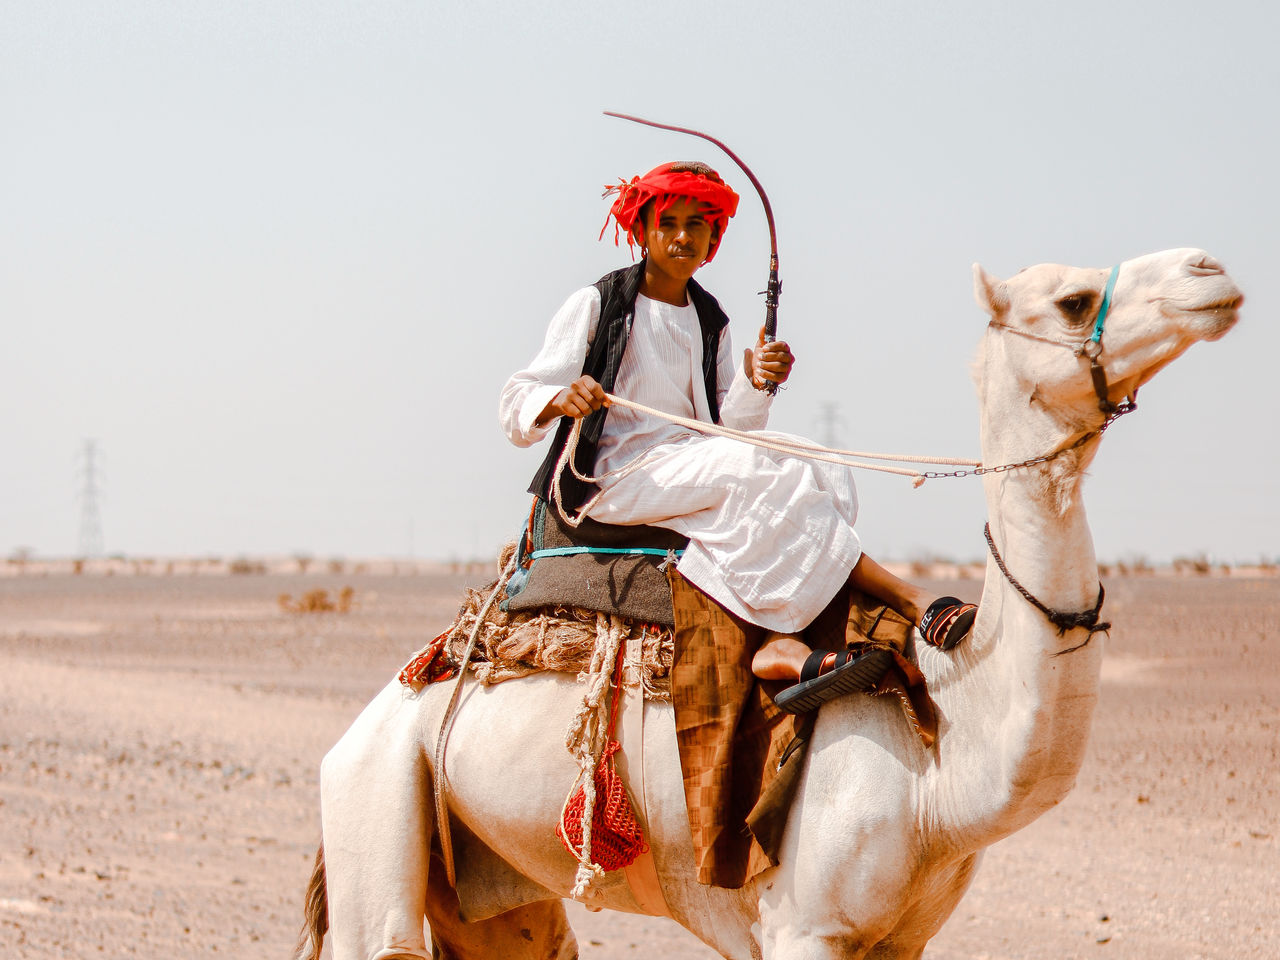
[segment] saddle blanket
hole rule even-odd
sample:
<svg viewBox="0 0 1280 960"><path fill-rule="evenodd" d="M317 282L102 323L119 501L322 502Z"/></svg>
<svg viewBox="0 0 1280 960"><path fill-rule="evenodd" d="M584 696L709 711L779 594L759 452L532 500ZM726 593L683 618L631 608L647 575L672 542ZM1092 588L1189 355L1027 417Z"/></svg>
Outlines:
<svg viewBox="0 0 1280 960"><path fill-rule="evenodd" d="M586 517L577 528L565 524L557 509L536 497L520 548L519 567L508 586L504 609L513 614L558 606L571 606L669 627L674 624L671 597L664 569L687 546L687 537L655 526L606 524Z"/></svg>

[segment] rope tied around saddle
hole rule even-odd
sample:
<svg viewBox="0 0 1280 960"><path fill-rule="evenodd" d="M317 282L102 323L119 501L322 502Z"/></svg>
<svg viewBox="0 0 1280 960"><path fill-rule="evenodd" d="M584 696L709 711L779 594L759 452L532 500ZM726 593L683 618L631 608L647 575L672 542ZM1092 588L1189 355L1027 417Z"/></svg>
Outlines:
<svg viewBox="0 0 1280 960"><path fill-rule="evenodd" d="M462 685L469 674L488 685L546 670L575 674L588 687L566 733L566 746L580 768L564 806L556 833L579 862L573 893L575 899L584 900L594 879L633 862L647 847L613 760L621 745L613 739L619 703L627 688L637 688L644 699L669 701L674 638L672 630L579 608L553 608L534 614L507 615L495 604L515 568L515 544L508 544L501 556L502 575L483 590L470 590L452 626L414 654L399 674L400 683L417 695L427 684L455 679L436 743L433 777L437 832L449 884L457 884L446 797L445 755ZM612 688L612 714L604 720ZM636 652L629 662L626 652L630 645Z"/></svg>
<svg viewBox="0 0 1280 960"><path fill-rule="evenodd" d="M504 561L502 572L480 609L475 625L469 636L459 667L458 674L449 699L438 735L434 757L433 780L437 821L436 825L447 876L451 887L456 885L456 873L452 847L449 814L445 797L446 780L445 769L445 758L448 736L454 719L462 685L466 678L468 665L476 646L485 616L498 597L501 590L515 568L515 558L512 550L512 556Z"/></svg>
<svg viewBox="0 0 1280 960"><path fill-rule="evenodd" d="M622 682L625 689L639 688L646 701L670 701L670 676L674 653L674 637L672 628L616 616L601 617L598 612L581 607L555 606L520 612L505 612L496 604L484 605L491 591L505 587L505 578L480 590L469 589L452 625L411 656L399 674L400 683L416 693L429 684L453 678L465 657L468 671L482 684L491 685L546 671L578 675L580 680L588 677L595 651L611 628L624 630L624 641L634 642L642 652L625 663ZM508 543L499 562L504 568L516 545Z"/></svg>

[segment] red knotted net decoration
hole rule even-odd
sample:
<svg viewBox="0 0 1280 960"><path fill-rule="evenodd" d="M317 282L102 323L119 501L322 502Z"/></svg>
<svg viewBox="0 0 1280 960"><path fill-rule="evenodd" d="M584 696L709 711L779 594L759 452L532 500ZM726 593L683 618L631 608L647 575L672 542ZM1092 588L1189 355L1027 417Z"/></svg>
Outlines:
<svg viewBox="0 0 1280 960"><path fill-rule="evenodd" d="M625 644L620 644L612 694L611 714L606 734L606 743L593 778L595 797L592 813L589 856L592 862L607 872L627 866L648 849L633 808L614 762L614 756L621 748L620 743L613 739L619 702L622 696L621 677ZM566 803L556 833L568 851L581 862L583 856L583 818L586 802L585 785L580 784Z"/></svg>
<svg viewBox="0 0 1280 960"><path fill-rule="evenodd" d="M453 627L438 636L412 657L398 675L401 684L418 692L424 685L449 679L456 674L456 668L445 658L444 652Z"/></svg>

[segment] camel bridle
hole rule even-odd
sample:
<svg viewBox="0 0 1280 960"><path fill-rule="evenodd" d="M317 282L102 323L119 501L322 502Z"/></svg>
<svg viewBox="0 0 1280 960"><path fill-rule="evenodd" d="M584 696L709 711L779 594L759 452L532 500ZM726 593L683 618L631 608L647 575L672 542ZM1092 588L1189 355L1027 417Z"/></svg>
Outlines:
<svg viewBox="0 0 1280 960"><path fill-rule="evenodd" d="M1003 467L1009 469L1048 461L1101 435L1116 419L1136 409L1137 390L1118 404L1109 400L1109 386L1105 371L1100 362L1103 351L1102 338L1121 264L1116 264L1110 272L1091 335L1080 343L1043 337L993 320L990 325L1031 339L1072 349L1075 356L1089 361L1091 378L1100 411L1105 419L1098 429L1087 433L1052 454ZM990 552L1001 574L1026 602L1036 609L1064 636L1068 630L1079 628L1087 630L1087 634L1082 642L1053 654L1059 656L1074 652L1088 645L1096 633L1110 631L1111 624L1099 619L1106 591L1099 581L1097 599L1093 609L1080 612L1065 612L1051 609L1036 597L1012 575L997 548L988 522L984 527L984 534ZM991 468L994 473L1002 468Z"/></svg>
<svg viewBox="0 0 1280 960"><path fill-rule="evenodd" d="M1109 400L1109 387L1105 370L1100 362L1103 351L1102 338L1121 264L1117 264L1112 269L1105 286L1101 305L1090 336L1080 343L1041 336L992 319L989 326L1037 341L1071 349L1076 357L1088 360L1093 387L1098 400L1098 409L1110 420L1136 409L1136 391L1118 404Z"/></svg>

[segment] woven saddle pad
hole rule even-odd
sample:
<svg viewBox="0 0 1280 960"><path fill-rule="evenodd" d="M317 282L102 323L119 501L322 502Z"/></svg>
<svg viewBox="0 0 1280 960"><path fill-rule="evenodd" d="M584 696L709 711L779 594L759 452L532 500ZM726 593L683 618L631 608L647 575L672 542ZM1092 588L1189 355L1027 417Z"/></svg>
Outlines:
<svg viewBox="0 0 1280 960"><path fill-rule="evenodd" d="M513 613L556 607L575 607L668 627L675 625L670 589L663 567L670 554L685 549L688 539L672 531L654 526L605 524L586 517L576 529L565 524L555 508L537 497L525 532L523 556L533 552L566 548L643 549L659 553L631 554L603 553L580 553L521 560L524 576L514 576L503 609Z"/></svg>

